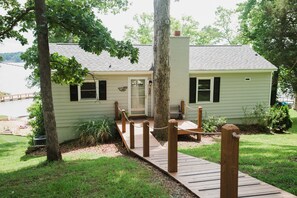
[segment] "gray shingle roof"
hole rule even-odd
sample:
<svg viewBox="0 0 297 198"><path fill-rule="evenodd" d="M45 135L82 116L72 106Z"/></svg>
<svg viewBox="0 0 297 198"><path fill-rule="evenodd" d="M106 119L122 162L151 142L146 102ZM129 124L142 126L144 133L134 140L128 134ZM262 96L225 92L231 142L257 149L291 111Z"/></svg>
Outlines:
<svg viewBox="0 0 297 198"><path fill-rule="evenodd" d="M227 70L273 70L277 68L255 52L253 49L246 45L239 45L235 46L225 45L212 45L208 46L190 46L190 70L200 71Z"/></svg>
<svg viewBox="0 0 297 198"><path fill-rule="evenodd" d="M131 64L128 58L117 59L119 58L109 56L108 52L104 51L98 56L98 55L87 52L82 49L76 44L54 44L50 43L50 53L58 52L59 54L70 58L70 57L74 56L78 62L82 64L82 66L87 67L91 71L149 71L152 66L153 61L152 56L152 50L151 46L135 46L139 48L139 54L140 54L138 63Z"/></svg>
<svg viewBox="0 0 297 198"><path fill-rule="evenodd" d="M223 46L213 45L211 46L190 46L190 65L189 70L194 71L237 70L274 70L276 67L259 55L248 46L229 46L227 45ZM50 52L52 53L56 52L67 57L71 57L74 56L78 62L91 71L147 71L151 70L153 62L153 50L151 45L135 45L139 50L139 61L135 64L131 64L129 60L126 58L119 59L114 57L110 57L108 53L104 51L98 56L98 55L87 52L82 49L76 44L50 44Z"/></svg>

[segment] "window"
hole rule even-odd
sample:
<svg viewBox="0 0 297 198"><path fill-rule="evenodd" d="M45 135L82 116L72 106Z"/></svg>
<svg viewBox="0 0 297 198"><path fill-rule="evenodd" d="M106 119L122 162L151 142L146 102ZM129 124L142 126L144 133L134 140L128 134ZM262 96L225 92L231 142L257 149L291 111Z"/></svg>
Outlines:
<svg viewBox="0 0 297 198"><path fill-rule="evenodd" d="M97 97L97 81L93 82L84 82L80 87L80 99L96 99Z"/></svg>
<svg viewBox="0 0 297 198"><path fill-rule="evenodd" d="M206 78L196 77L191 77L189 80L189 103L212 102L220 102L220 94L221 78L219 77L210 77Z"/></svg>
<svg viewBox="0 0 297 198"><path fill-rule="evenodd" d="M107 100L107 84L106 80L99 80L94 81L87 81L85 82L81 85L70 85L70 101L87 100Z"/></svg>
<svg viewBox="0 0 297 198"><path fill-rule="evenodd" d="M197 102L212 102L213 100L213 93L212 95L213 89L213 78L197 78Z"/></svg>

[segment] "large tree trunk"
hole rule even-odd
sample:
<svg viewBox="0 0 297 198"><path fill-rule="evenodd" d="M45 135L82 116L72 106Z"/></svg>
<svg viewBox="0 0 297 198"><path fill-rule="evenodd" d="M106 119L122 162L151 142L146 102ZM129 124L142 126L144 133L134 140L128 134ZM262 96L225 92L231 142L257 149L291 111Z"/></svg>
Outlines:
<svg viewBox="0 0 297 198"><path fill-rule="evenodd" d="M44 124L46 132L47 141L46 145L47 151L47 161L57 161L62 159L57 136L55 116L54 113L52 93L51 82L51 76L50 63L49 52L48 35L48 31L46 15L46 8L44 0L35 0L35 11L37 30L38 51L39 61L40 83L42 102L43 111L44 119Z"/></svg>
<svg viewBox="0 0 297 198"><path fill-rule="evenodd" d="M279 69L273 73L272 80L271 96L270 105L272 106L276 103L277 97L278 80L279 74Z"/></svg>
<svg viewBox="0 0 297 198"><path fill-rule="evenodd" d="M169 102L170 80L169 52L170 23L170 13L169 15L170 7L170 0L154 0L154 127L157 128L163 127L168 125L169 111ZM164 140L168 139L167 129L155 129L154 132L157 137Z"/></svg>
<svg viewBox="0 0 297 198"><path fill-rule="evenodd" d="M294 96L294 103L293 106L294 104L293 109L297 111L297 93L295 93Z"/></svg>

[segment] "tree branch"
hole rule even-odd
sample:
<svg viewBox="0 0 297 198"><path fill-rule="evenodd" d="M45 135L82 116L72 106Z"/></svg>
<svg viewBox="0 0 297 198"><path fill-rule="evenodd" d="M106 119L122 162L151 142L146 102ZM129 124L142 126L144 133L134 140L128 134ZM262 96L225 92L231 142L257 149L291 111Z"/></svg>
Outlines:
<svg viewBox="0 0 297 198"><path fill-rule="evenodd" d="M0 36L2 36L6 34L12 30L17 24L17 23L25 17L29 12L34 10L34 9L33 5L32 7L29 7L24 10L19 16L15 17L15 18L7 28L7 29L1 32L0 31Z"/></svg>

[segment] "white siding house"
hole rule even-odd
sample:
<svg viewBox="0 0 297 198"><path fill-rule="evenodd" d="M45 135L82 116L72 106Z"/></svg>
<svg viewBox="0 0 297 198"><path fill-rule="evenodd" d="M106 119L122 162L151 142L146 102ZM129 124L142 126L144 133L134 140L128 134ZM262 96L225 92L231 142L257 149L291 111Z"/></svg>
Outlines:
<svg viewBox="0 0 297 198"><path fill-rule="evenodd" d="M182 99L186 104L186 119L196 120L197 107L202 105L205 119L207 115L223 116L227 118L229 122L238 123L243 116L243 107L251 108L260 103L269 105L271 88L271 74L277 68L247 46L189 46L189 39L185 37L172 37L170 41L170 64L171 68L170 85L170 105L178 105ZM151 45L135 45L139 50L139 63L131 64L127 58L122 59L112 58L105 51L99 56L84 51L75 44L50 44L51 53L56 52L67 57L75 57L79 63L88 68L92 75L87 77L86 83L81 86L69 86L53 84L53 93L54 105L59 141L62 142L77 137L76 126L80 120L84 120L107 117L113 120L114 116L114 102L118 101L120 107L126 109L130 115L145 115L153 118L153 97L153 50Z"/></svg>

